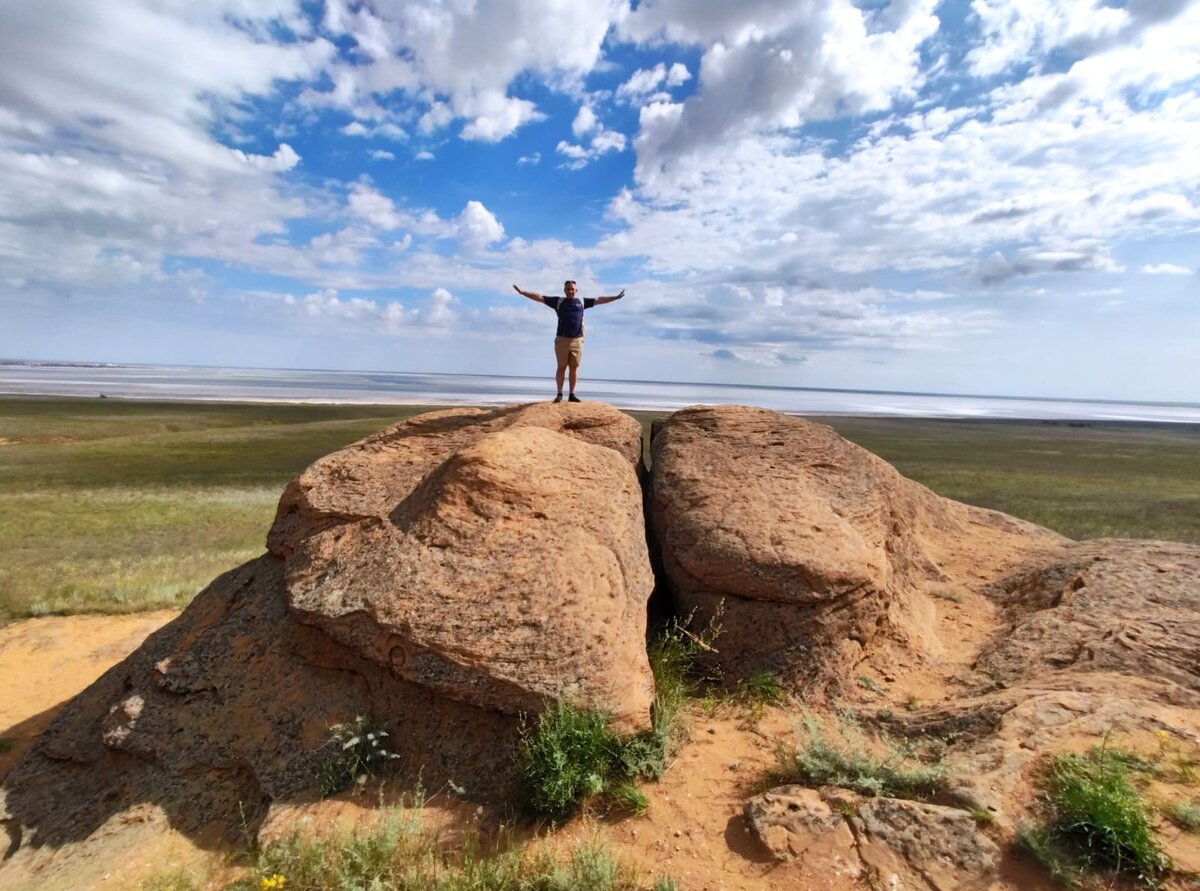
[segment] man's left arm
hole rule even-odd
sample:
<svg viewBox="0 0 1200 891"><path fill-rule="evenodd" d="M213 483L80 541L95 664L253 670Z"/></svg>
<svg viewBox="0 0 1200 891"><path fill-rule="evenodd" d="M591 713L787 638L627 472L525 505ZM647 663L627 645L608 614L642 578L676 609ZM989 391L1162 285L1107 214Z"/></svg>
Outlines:
<svg viewBox="0 0 1200 891"><path fill-rule="evenodd" d="M602 296L595 298L596 305L599 305L612 302L623 298L625 294L625 290L623 288L618 294L609 296Z"/></svg>

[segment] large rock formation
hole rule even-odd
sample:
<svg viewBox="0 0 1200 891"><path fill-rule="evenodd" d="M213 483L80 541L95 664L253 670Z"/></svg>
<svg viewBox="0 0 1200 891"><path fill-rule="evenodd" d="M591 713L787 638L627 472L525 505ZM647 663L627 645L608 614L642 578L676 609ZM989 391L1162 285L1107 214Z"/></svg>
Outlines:
<svg viewBox="0 0 1200 891"><path fill-rule="evenodd" d="M412 419L316 462L285 490L270 537L270 553L216 579L182 614L68 705L5 781L0 812L13 848L80 840L132 806L145 801L162 808L175 826L192 830L214 820L252 819L268 803L314 796L318 766L329 754L329 725L368 715L393 730L388 742L410 774L435 787L451 780L480 798L506 795L521 714L536 712L548 698L563 697L610 713L617 730L646 729L653 689L644 646L647 601L654 583L647 555L639 478L641 430L636 421L602 404L443 411Z"/></svg>
<svg viewBox="0 0 1200 891"><path fill-rule="evenodd" d="M842 438L828 427L770 411L734 406L683 409L655 425L651 447L654 471L649 506L653 530L678 611L703 624L720 617L719 659L732 679L763 670L774 670L802 685L819 686L845 681L867 656L886 667L889 648L920 650L924 632L912 601L933 586L976 585L1029 558L1057 550L1066 540L1049 531L999 513L952 502L901 476L882 460Z"/></svg>

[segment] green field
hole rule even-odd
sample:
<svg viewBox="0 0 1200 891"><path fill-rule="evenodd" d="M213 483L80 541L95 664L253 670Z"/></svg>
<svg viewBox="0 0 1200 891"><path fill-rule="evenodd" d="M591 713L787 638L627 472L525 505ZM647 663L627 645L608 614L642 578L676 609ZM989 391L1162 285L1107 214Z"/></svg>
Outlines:
<svg viewBox="0 0 1200 891"><path fill-rule="evenodd" d="M160 403L97 399L0 398L0 619L75 612L128 612L183 605L215 575L260 553L282 486L312 460L426 407ZM1031 422L841 418L822 420L941 494L1015 514L1076 538L1111 536L1161 538L1200 543L1200 427L1108 424L1082 427ZM633 413L646 427L657 414Z"/></svg>

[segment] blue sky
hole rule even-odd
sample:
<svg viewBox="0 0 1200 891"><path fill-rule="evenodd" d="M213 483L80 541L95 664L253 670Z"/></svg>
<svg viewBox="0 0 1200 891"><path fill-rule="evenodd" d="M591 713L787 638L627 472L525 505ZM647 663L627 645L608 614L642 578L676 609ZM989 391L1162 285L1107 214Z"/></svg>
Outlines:
<svg viewBox="0 0 1200 891"><path fill-rule="evenodd" d="M590 311L584 377L1200 402L1200 160L1200 0L1014 0L854 2L847 0L662 0L658 2L245 0L43 0L2 6L0 14L0 357L224 365L550 375L554 314L512 293L511 285L555 295L566 277L577 279L585 296L627 291L627 300Z"/></svg>

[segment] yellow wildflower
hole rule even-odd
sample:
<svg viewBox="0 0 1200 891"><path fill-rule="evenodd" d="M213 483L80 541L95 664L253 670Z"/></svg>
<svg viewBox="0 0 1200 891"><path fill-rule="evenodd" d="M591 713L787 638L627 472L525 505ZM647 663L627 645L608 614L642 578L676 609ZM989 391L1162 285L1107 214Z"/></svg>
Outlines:
<svg viewBox="0 0 1200 891"><path fill-rule="evenodd" d="M263 891L270 891L270 889L283 889L285 885L286 879L283 875L277 874L271 876L262 878L260 885Z"/></svg>

